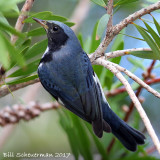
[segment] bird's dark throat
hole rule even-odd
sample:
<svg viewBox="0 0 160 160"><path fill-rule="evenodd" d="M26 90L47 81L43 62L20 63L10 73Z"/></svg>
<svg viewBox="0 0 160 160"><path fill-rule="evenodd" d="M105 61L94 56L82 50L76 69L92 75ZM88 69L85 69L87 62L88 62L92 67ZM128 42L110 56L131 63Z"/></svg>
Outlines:
<svg viewBox="0 0 160 160"><path fill-rule="evenodd" d="M47 52L40 61L40 63L44 63L52 61L52 56L51 52Z"/></svg>

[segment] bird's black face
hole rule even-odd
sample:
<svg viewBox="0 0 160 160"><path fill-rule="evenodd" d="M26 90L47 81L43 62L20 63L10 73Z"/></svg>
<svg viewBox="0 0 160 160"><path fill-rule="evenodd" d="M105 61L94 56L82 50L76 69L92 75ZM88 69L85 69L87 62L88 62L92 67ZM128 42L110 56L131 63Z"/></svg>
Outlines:
<svg viewBox="0 0 160 160"><path fill-rule="evenodd" d="M67 34L64 31L61 27L56 24L52 22L47 22L49 21L42 20L35 18L33 18L34 20L43 26L47 33L48 41L48 46L50 51L54 51L58 50L67 42L68 38Z"/></svg>
<svg viewBox="0 0 160 160"><path fill-rule="evenodd" d="M48 29L47 29L48 45L49 49L54 50L60 49L63 45L65 45L66 42L68 38L68 36L67 36L62 28L56 24L48 22L47 23Z"/></svg>

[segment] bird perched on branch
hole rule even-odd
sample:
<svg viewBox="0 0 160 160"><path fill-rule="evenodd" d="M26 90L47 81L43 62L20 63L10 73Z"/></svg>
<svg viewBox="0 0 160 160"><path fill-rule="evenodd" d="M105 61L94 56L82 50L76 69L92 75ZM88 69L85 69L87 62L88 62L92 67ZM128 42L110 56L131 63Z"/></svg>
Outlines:
<svg viewBox="0 0 160 160"><path fill-rule="evenodd" d="M59 102L69 110L84 120L92 124L94 132L100 139L103 135L103 131L108 132L112 132L121 142L127 149L131 151L135 151L138 145L144 144L144 140L145 138L143 134L129 126L114 113L107 102L100 83L98 78L94 72L91 64L89 59L87 55L83 50L76 36L72 30L66 25L60 22L56 21L49 21L33 18L34 20L42 25L46 31L48 39L48 46L40 62L38 69L38 74L41 82L44 88Z"/></svg>

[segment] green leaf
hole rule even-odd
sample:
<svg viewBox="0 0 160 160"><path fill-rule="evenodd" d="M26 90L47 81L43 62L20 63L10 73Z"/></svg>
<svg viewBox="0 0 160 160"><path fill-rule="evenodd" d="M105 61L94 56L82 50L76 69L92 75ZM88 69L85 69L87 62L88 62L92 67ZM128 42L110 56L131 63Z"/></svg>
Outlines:
<svg viewBox="0 0 160 160"><path fill-rule="evenodd" d="M39 28L34 29L28 32L27 35L28 36L36 36L45 35L46 33L46 32L43 27L39 27Z"/></svg>
<svg viewBox="0 0 160 160"><path fill-rule="evenodd" d="M118 6L119 5L123 5L126 4L124 5L131 3L138 1L139 0L128 0L130 1L126 0L119 0L115 5L114 3L114 7Z"/></svg>
<svg viewBox="0 0 160 160"><path fill-rule="evenodd" d="M20 50L20 54L25 48L30 47L31 41L30 37L29 39L27 39L22 43L20 43L22 44L16 47ZM22 55L23 55L23 54L22 53Z"/></svg>
<svg viewBox="0 0 160 160"><path fill-rule="evenodd" d="M101 40L99 39L98 41L96 35L98 24L99 21L98 20L94 27L92 34L92 36L90 42L88 49L89 48L88 54L89 53L91 53L95 51L99 45ZM98 77L100 76L103 69L103 67L98 65L94 65L93 68L96 73Z"/></svg>
<svg viewBox="0 0 160 160"><path fill-rule="evenodd" d="M133 51L128 53L134 56L146 59L150 59L157 60L157 56L152 52L154 51Z"/></svg>
<svg viewBox="0 0 160 160"><path fill-rule="evenodd" d="M65 22L63 23L70 27L74 26L76 24L73 22Z"/></svg>
<svg viewBox="0 0 160 160"><path fill-rule="evenodd" d="M9 25L8 21L2 13L0 13L0 22L5 23L3 24Z"/></svg>
<svg viewBox="0 0 160 160"><path fill-rule="evenodd" d="M23 22L28 23L34 23L35 21L31 18L34 17L45 20L52 20L59 21L63 22L67 20L67 18L61 16L55 15L52 14L52 12L47 11L41 12L34 14L28 18Z"/></svg>
<svg viewBox="0 0 160 160"><path fill-rule="evenodd" d="M16 4L17 4L24 1L25 0L6 0L8 1L4 0L0 0L0 11L2 12L6 12L10 10L16 10L17 12Z"/></svg>
<svg viewBox="0 0 160 160"><path fill-rule="evenodd" d="M40 60L39 58L38 60L36 60L28 64L27 64L25 68L20 68L15 71L16 72L11 73L8 77L14 77L23 76L27 76L33 73L37 70Z"/></svg>
<svg viewBox="0 0 160 160"><path fill-rule="evenodd" d="M19 52L10 42L2 33L0 33L2 38L3 38L3 40L8 51L10 58L10 62L13 63L11 62L16 62L18 65L22 67L25 66L25 61L22 55L19 54Z"/></svg>
<svg viewBox="0 0 160 160"><path fill-rule="evenodd" d="M26 52L25 57L26 61L27 60L36 56L42 53L46 50L48 41L47 39L44 40L36 43Z"/></svg>
<svg viewBox="0 0 160 160"><path fill-rule="evenodd" d="M85 160L91 160L93 159L91 151L90 142L90 141L85 129L80 120L81 119L72 114L71 117L74 124L74 126L76 126L78 136L80 141L79 142L80 151L83 156Z"/></svg>
<svg viewBox="0 0 160 160"><path fill-rule="evenodd" d="M153 52L153 56L157 58L158 59L160 59L160 51L157 45L145 30L141 27L135 24L134 24L137 29L147 43L149 45Z"/></svg>
<svg viewBox="0 0 160 160"><path fill-rule="evenodd" d="M97 30L97 34L99 40L101 38L104 31L105 30L110 16L108 14L104 14L106 15L103 15L100 19L98 23Z"/></svg>
<svg viewBox="0 0 160 160"><path fill-rule="evenodd" d="M125 36L133 38L138 40L145 41L145 40L140 38L129 35L125 34L120 32L119 34L125 35Z"/></svg>
<svg viewBox="0 0 160 160"><path fill-rule="evenodd" d="M90 0L93 2L98 5L103 6L101 7L106 7L106 5L104 1L102 0Z"/></svg>
<svg viewBox="0 0 160 160"><path fill-rule="evenodd" d="M127 58L129 62L133 64L133 65L138 67L139 68L140 68L145 71L146 69L143 64L141 60L134 59L130 57Z"/></svg>
<svg viewBox="0 0 160 160"><path fill-rule="evenodd" d="M98 26L98 22L99 22L98 20L94 27L91 39L90 49L89 53L91 53L95 51L100 43L100 39L97 40L97 35L96 34Z"/></svg>
<svg viewBox="0 0 160 160"><path fill-rule="evenodd" d="M8 85L19 84L25 82L29 82L27 81L33 80L39 77L37 76L39 75L31 75L33 76L29 76L24 78L19 78L12 81L5 83Z"/></svg>
<svg viewBox="0 0 160 160"><path fill-rule="evenodd" d="M84 43L83 48L83 49L86 53L90 53L90 49L92 44L91 43L91 37L88 37Z"/></svg>
<svg viewBox="0 0 160 160"><path fill-rule="evenodd" d="M60 124L66 133L67 134L71 149L72 149L72 153L74 154L75 158L75 160L78 160L79 152L79 148L77 136L75 130L73 126L70 118L68 117L67 112L64 111L63 114L59 109L58 111L60 119ZM74 140L77 139L77 141Z"/></svg>
<svg viewBox="0 0 160 160"><path fill-rule="evenodd" d="M1 31L0 34L0 41L1 45L0 54L0 58L1 56L0 61L1 63L4 67L6 69L9 67L10 63L8 56L8 50L4 39L1 35Z"/></svg>
<svg viewBox="0 0 160 160"><path fill-rule="evenodd" d="M154 23L159 34L160 36L160 25L159 24L153 16L152 16Z"/></svg>
<svg viewBox="0 0 160 160"><path fill-rule="evenodd" d="M160 48L160 38L154 30L144 21L143 22L151 35L155 41L159 48Z"/></svg>
<svg viewBox="0 0 160 160"><path fill-rule="evenodd" d="M24 34L17 31L11 26L1 21L0 22L0 29L3 30L10 32L10 33L20 37L23 38L25 38L25 35Z"/></svg>
<svg viewBox="0 0 160 160"><path fill-rule="evenodd" d="M78 36L77 36L80 43L83 49L84 49L83 44L83 38L81 33L79 33Z"/></svg>

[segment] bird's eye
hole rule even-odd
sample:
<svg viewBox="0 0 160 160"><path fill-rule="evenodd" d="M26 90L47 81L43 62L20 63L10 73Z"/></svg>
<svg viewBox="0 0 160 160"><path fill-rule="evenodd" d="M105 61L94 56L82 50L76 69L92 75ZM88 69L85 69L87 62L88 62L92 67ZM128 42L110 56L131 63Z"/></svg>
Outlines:
<svg viewBox="0 0 160 160"><path fill-rule="evenodd" d="M53 31L56 32L59 30L58 26L53 26Z"/></svg>

